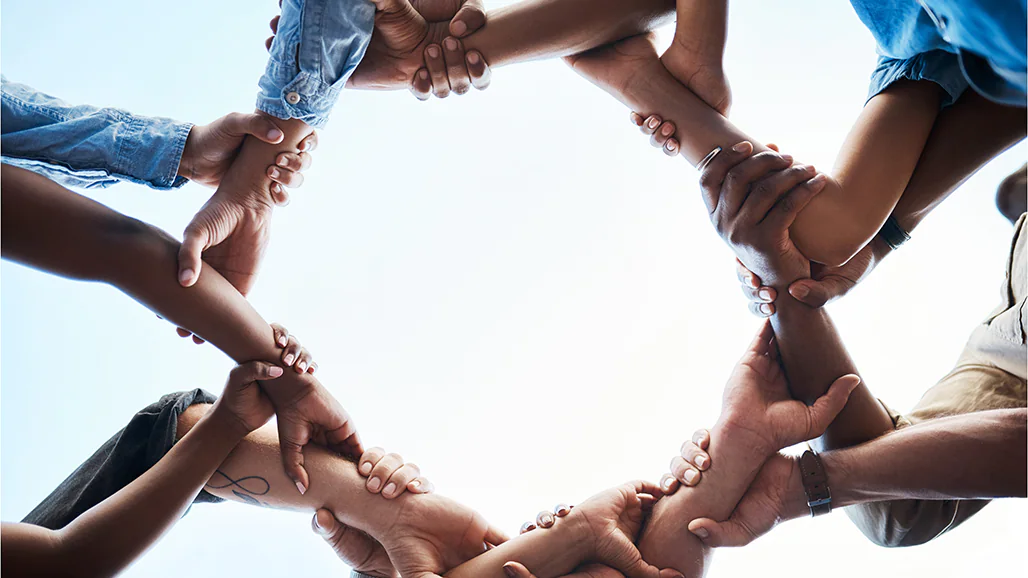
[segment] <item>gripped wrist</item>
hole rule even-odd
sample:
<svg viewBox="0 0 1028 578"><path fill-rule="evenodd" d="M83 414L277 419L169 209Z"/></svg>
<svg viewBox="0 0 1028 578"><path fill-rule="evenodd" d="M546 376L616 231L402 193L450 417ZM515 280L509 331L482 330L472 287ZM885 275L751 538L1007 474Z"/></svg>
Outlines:
<svg viewBox="0 0 1028 578"><path fill-rule="evenodd" d="M779 515L783 521L810 516L810 510L807 504L807 499L802 480L802 474L799 462L799 456L787 456L791 467L787 483L780 496Z"/></svg>
<svg viewBox="0 0 1028 578"><path fill-rule="evenodd" d="M252 431L240 417L224 406L220 397L209 412L205 414L194 428L204 423L202 430L210 443L223 443L232 448Z"/></svg>
<svg viewBox="0 0 1028 578"><path fill-rule="evenodd" d="M185 144L182 151L176 175L187 179L191 179L195 172L195 151L197 135L197 125L192 125L187 136Z"/></svg>
<svg viewBox="0 0 1028 578"><path fill-rule="evenodd" d="M710 435L712 439L716 437L722 447L729 447L741 457L745 458L757 468L780 449L775 447L772 441L773 437L745 426L741 425L739 421L728 416L719 420L712 429Z"/></svg>

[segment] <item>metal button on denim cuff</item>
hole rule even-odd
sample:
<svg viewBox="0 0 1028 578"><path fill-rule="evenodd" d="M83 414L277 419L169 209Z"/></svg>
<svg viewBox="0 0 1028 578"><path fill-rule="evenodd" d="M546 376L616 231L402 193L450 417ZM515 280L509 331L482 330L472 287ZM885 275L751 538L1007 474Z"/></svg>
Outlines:
<svg viewBox="0 0 1028 578"><path fill-rule="evenodd" d="M298 103L301 99L300 95L296 91L290 92L286 95L287 102L294 105Z"/></svg>

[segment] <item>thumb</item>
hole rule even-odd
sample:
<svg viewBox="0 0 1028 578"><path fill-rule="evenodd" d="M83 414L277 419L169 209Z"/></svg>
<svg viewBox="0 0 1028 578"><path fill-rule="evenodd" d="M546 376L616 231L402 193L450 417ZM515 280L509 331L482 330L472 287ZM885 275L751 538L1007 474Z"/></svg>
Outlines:
<svg viewBox="0 0 1028 578"><path fill-rule="evenodd" d="M715 548L720 547L738 547L747 545L756 538L745 526L732 519L722 522L717 522L708 518L701 518L692 521L688 526L689 531L699 538L706 546Z"/></svg>
<svg viewBox="0 0 1028 578"><path fill-rule="evenodd" d="M317 511L312 520L312 530L326 540L336 546L344 531L344 527L329 510L322 508Z"/></svg>
<svg viewBox="0 0 1028 578"><path fill-rule="evenodd" d="M304 455L302 450L309 437L309 432L302 432L302 425L298 428L290 423L288 416L278 415L278 422L280 450L282 463L286 474L293 481L301 495L305 494L309 486L309 477L304 467Z"/></svg>
<svg viewBox="0 0 1028 578"><path fill-rule="evenodd" d="M451 21L449 28L451 34L457 38L461 38L478 30L484 26L486 22L486 16L483 5L482 0L466 0Z"/></svg>
<svg viewBox="0 0 1028 578"><path fill-rule="evenodd" d="M277 144L283 140L284 134L268 115L255 113L249 114L233 113L222 118L222 128L226 134L236 137L250 135L270 144Z"/></svg>
<svg viewBox="0 0 1028 578"><path fill-rule="evenodd" d="M853 374L849 374L836 379L827 392L816 400L813 405L808 408L810 429L806 434L806 439L812 439L821 436L845 406L852 392L861 382L861 378Z"/></svg>
<svg viewBox="0 0 1028 578"><path fill-rule="evenodd" d="M831 275L819 281L811 279L801 279L791 284L789 288L790 295L809 306L816 308L822 307L829 302L843 295L851 288L852 284L837 276Z"/></svg>
<svg viewBox="0 0 1028 578"><path fill-rule="evenodd" d="M525 566L518 562L511 561L503 565L504 574L510 578L536 578Z"/></svg>
<svg viewBox="0 0 1028 578"><path fill-rule="evenodd" d="M202 265L201 252L208 247L210 237L206 227L196 226L194 222L189 225L184 234L184 239L179 251L178 258L179 269L178 276L180 284L184 287L190 287L195 284L199 277Z"/></svg>

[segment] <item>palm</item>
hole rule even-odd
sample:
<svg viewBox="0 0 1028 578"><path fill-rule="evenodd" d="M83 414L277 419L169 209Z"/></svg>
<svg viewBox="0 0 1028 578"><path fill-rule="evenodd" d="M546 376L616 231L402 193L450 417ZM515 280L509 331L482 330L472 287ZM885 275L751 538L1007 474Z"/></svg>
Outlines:
<svg viewBox="0 0 1028 578"><path fill-rule="evenodd" d="M642 559L634 542L642 527L645 517L644 504L637 491L630 483L605 491L591 498L573 510L569 517L575 516L584 519L596 541L594 553L590 559L618 568L628 568L636 565Z"/></svg>
<svg viewBox="0 0 1028 578"><path fill-rule="evenodd" d="M270 238L270 208L248 208L235 204L227 205L221 210L226 214L212 227L211 246L203 252L203 260L228 280L243 296L247 295L256 282L259 267Z"/></svg>

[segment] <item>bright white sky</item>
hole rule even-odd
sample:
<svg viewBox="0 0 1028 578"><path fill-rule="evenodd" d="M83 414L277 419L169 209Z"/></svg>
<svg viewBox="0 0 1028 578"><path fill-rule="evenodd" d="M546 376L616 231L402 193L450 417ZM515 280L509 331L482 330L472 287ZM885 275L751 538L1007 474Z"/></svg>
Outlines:
<svg viewBox="0 0 1028 578"><path fill-rule="evenodd" d="M658 478L684 438L717 418L723 381L757 328L737 287L731 255L705 220L693 169L648 147L619 104L554 61L497 70L489 91L422 104L406 93L344 93L303 187L276 217L274 239L252 302L267 319L283 322L319 356L321 379L358 420L364 439L415 460L442 492L477 508L511 533L542 508L582 499L629 478ZM167 392L199 387L218 393L232 363L215 348L190 346L154 315L109 287L70 282L5 263L2 271L2 519L17 521L138 410ZM175 2L5 0L2 26L3 74L74 102L109 106L203 123L232 110L250 110L265 59L266 22L277 12L275 0L179 0ZM914 239L848 298L830 309L869 385L893 406L905 410L954 363L971 328L995 306L1011 228L992 205L995 186L1027 156L1023 143L972 179L915 232ZM732 119L755 136L826 170L862 103L875 56L873 42L846 2L735 0L727 60L736 102ZM721 551L710 576L792 575L800 555L837 577L1013 575L1024 568L1026 503L1009 501L993 504L962 528L924 547L892 552L867 543L843 514L789 523L747 549ZM309 528L309 516L225 505L198 507L126 574L133 576L343 574L345 570ZM178 234L211 191L192 185L173 193L123 185L91 195L110 206Z"/></svg>

